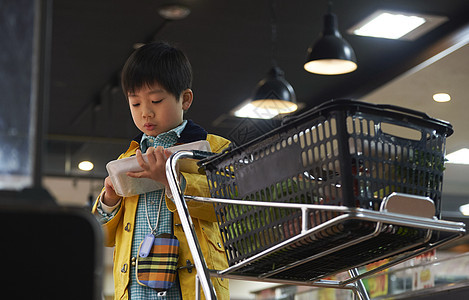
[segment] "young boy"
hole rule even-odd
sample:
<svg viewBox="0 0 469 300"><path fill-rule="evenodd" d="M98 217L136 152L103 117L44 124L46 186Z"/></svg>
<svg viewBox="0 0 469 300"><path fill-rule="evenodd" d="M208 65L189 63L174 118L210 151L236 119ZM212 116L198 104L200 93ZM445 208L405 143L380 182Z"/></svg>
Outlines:
<svg viewBox="0 0 469 300"><path fill-rule="evenodd" d="M115 246L113 271L115 290L115 299L178 299L191 300L195 299L195 277L196 271L175 205L170 197L169 187L165 172L165 162L170 154L163 149L178 144L206 140L210 143L212 152L220 152L229 145L229 141L221 137L209 134L201 127L191 121L183 120L183 113L189 109L193 100L193 94L191 89L192 73L190 63L182 51L165 43L155 42L141 47L130 56L124 66L122 74L122 87L127 98L133 120L141 134L132 141L128 150L120 155L119 159L135 155L143 171L128 173L129 177L150 178L165 185L164 189L130 197L118 197L108 176L105 180L104 187L93 208L93 212L101 221L105 236L105 246ZM174 234L180 242L176 283L162 296L154 289L139 284L136 279L135 265L139 246L146 236L152 231L156 234L165 233ZM214 211L212 204L193 201L187 203L203 254L209 269L224 269L228 267ZM209 196L208 184L205 175L181 172L180 181L181 187L187 195ZM219 299L229 299L228 279L211 278ZM142 158L142 153L148 153L148 164Z"/></svg>

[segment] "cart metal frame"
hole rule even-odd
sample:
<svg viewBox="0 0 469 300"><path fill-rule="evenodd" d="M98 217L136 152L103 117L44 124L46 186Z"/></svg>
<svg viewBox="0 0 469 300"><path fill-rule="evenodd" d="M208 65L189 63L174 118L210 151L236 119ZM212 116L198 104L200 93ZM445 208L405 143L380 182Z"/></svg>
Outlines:
<svg viewBox="0 0 469 300"><path fill-rule="evenodd" d="M178 178L177 161L184 158L201 159L207 157L198 151L181 150L171 155L166 164L167 177L176 207L194 260L194 264L197 271L196 280L196 299L200 299L200 294L202 290L206 299L215 300L217 297L210 278L217 277L232 279L321 287L347 289L352 290L356 297L365 300L370 298L361 280L363 277L371 275L423 253L451 242L465 235L465 223L453 222L386 211L376 211L359 208L351 208L343 206L304 204L252 201L213 198L183 195L177 179ZM301 233L286 240L224 270L209 270L203 256L187 205L185 200L259 206L267 206L302 210L302 226ZM318 259L326 255L354 245L378 235L383 224L392 224L413 227L428 230L426 241L420 242L381 257L375 258L371 261L361 262L357 268L349 269L339 269L331 274L323 274L328 276L348 271L350 278L342 281L321 279L317 280L295 281L272 278L272 276L284 270ZM254 276L236 275L235 271L246 265L262 258L276 250L286 247L306 236L310 236L321 230L351 219L376 222L376 227L373 232L359 239L338 246L270 272L265 273ZM317 226L310 228L307 216L310 210L333 212L341 214L332 219ZM386 257L392 257L392 260L385 264L360 274L358 267ZM429 242L433 232L440 232L447 236L433 242ZM408 195L406 196L419 198L418 196Z"/></svg>

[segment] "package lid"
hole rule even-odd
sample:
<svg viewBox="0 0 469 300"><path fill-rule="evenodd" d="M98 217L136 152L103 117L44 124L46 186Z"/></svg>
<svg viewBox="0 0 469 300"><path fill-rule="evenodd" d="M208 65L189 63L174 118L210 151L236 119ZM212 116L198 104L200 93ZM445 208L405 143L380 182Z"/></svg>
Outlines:
<svg viewBox="0 0 469 300"><path fill-rule="evenodd" d="M134 178L126 175L127 172L135 172L143 170L138 163L136 156L110 161L106 166L106 167L115 190L118 195L126 197L140 194L164 188L163 184L148 178ZM205 140L197 141L166 148L173 153L182 150L196 150L210 152L211 150L210 144ZM181 160L180 165L180 171L189 171L195 164L195 162L191 162L188 160ZM148 162L147 154L143 154L142 156L145 162Z"/></svg>

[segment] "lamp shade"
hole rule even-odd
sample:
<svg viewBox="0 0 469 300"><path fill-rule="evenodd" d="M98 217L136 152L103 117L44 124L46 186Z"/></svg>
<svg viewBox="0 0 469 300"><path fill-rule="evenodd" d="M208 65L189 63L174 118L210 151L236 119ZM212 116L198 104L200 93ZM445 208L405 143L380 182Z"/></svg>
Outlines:
<svg viewBox="0 0 469 300"><path fill-rule="evenodd" d="M324 28L322 33L318 40L313 45L309 47L306 62L304 67L308 72L326 75L335 75L348 73L354 71L357 67L357 60L353 49L346 40L343 39L337 28L337 18L335 14L331 13L327 13L324 17Z"/></svg>
<svg viewBox="0 0 469 300"><path fill-rule="evenodd" d="M257 85L251 104L257 108L265 110L274 111L281 114L284 113L289 113L297 110L296 97L295 93L291 85L285 80L284 73L279 67L273 67L268 73L266 77L260 81Z"/></svg>

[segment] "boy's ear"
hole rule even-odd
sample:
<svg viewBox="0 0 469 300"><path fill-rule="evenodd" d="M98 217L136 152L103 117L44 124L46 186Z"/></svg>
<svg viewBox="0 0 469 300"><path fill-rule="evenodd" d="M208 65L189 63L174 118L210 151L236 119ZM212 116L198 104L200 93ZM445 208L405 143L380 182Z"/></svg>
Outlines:
<svg viewBox="0 0 469 300"><path fill-rule="evenodd" d="M193 99L193 93L191 89L187 89L182 92L182 107L184 111L187 111L190 107L192 103Z"/></svg>

